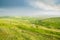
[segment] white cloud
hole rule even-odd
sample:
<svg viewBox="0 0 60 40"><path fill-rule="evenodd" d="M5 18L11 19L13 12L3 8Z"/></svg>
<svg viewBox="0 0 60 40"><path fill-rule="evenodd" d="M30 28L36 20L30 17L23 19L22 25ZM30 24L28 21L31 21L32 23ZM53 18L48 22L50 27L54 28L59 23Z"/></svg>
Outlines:
<svg viewBox="0 0 60 40"><path fill-rule="evenodd" d="M60 7L55 5L54 3L56 2L53 0L32 0L28 2L30 3L29 4L34 7L37 8L39 8L45 10L51 10L60 11Z"/></svg>
<svg viewBox="0 0 60 40"><path fill-rule="evenodd" d="M20 8L21 9L17 8L9 8L11 9L5 8L7 9L1 9L0 16L37 16L50 15L60 15L60 11L45 11L35 10L24 8L26 9L22 8L24 9Z"/></svg>
<svg viewBox="0 0 60 40"><path fill-rule="evenodd" d="M35 11L34 15L60 15L60 5L56 5L56 2L57 0L28 0L28 3L31 6L35 8L41 9L39 11L37 10L37 11ZM41 10L42 9L42 10Z"/></svg>

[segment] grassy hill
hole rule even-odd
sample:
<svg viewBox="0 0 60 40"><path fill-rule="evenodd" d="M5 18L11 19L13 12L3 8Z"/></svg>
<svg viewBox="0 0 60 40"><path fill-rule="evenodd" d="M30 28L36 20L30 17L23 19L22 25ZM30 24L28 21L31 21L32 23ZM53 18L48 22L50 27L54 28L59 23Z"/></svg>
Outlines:
<svg viewBox="0 0 60 40"><path fill-rule="evenodd" d="M39 23L43 26L45 26L49 28L60 29L60 17L53 17L55 18L50 18L39 21L42 23Z"/></svg>
<svg viewBox="0 0 60 40"><path fill-rule="evenodd" d="M56 25L56 24L54 24L52 25L53 28L50 28L47 26L47 24L51 24L51 23L48 23L49 21L48 22L46 21L45 20L49 20L54 18L50 18L50 19L44 19L44 20L36 19L36 18L30 18L30 17L21 17L21 18L19 17L19 18L18 17L16 18L16 17L0 17L0 40L60 40L60 29L58 29L59 27L58 27L55 29L55 26L54 25ZM55 19L60 21L59 18L57 19ZM55 22L59 23L58 21ZM44 26L43 24L45 24ZM52 20L55 21L55 20ZM52 22L52 21L51 21ZM46 24L47 23L47 24Z"/></svg>

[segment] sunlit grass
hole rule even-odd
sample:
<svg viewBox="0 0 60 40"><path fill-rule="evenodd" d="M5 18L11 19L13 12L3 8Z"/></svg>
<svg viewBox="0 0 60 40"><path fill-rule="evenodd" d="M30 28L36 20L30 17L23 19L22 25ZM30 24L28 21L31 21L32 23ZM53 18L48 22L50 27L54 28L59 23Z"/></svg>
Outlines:
<svg viewBox="0 0 60 40"><path fill-rule="evenodd" d="M30 20L26 18L26 19L22 19L22 18L14 18L14 17L12 18L9 17L9 18L0 18L0 40L60 40L60 32L59 29L57 30L54 29L54 28L51 29L51 28L48 28L46 26L43 26L41 24L40 25L37 22L40 21L38 19L36 20L37 19L33 20L33 18L32 18ZM41 23L41 22L40 23Z"/></svg>

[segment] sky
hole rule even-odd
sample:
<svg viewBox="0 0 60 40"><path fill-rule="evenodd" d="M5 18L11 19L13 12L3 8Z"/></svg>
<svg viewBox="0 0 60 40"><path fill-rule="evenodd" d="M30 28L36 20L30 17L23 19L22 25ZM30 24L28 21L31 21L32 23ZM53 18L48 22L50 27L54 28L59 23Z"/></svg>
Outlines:
<svg viewBox="0 0 60 40"><path fill-rule="evenodd" d="M60 0L0 0L0 16L39 16L43 15L41 16L47 15L52 16L50 15L60 16Z"/></svg>

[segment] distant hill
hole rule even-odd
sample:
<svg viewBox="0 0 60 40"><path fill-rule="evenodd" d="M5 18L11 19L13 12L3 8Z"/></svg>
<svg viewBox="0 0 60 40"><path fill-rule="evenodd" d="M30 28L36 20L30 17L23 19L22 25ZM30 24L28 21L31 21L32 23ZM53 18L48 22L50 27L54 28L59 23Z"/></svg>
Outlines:
<svg viewBox="0 0 60 40"><path fill-rule="evenodd" d="M49 28L53 28L60 29L60 17L52 17L54 18L49 18L39 21L42 23L39 23L43 26L45 26Z"/></svg>

